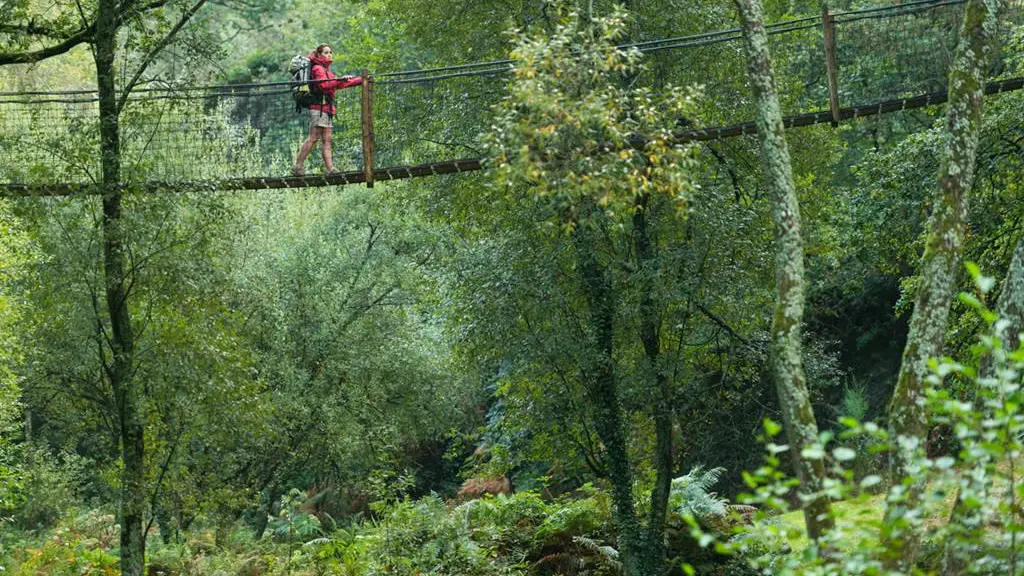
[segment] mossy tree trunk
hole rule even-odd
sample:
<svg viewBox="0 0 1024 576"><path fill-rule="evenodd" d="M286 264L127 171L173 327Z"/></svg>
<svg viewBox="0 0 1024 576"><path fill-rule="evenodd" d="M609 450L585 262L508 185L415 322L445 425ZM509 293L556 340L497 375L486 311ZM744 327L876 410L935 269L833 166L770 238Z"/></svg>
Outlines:
<svg viewBox="0 0 1024 576"><path fill-rule="evenodd" d="M592 405L595 431L604 447L613 506L613 514L625 576L646 576L650 573L645 564L646 558L642 528L636 516L633 494L633 474L627 448L625 424L614 369L614 321L616 310L614 290L606 267L600 262L597 250L601 240L598 228L601 216L597 215L578 224L573 233L574 248L588 311L589 344L583 352L585 356L581 364L581 374L588 403Z"/></svg>
<svg viewBox="0 0 1024 576"><path fill-rule="evenodd" d="M111 332L111 361L106 370L114 394L120 431L120 444L122 460L120 508L119 512L121 573L125 576L141 576L144 570L145 538L143 531L145 507L144 427L140 413L138 388L134 381L134 335L128 305L128 285L126 275L126 246L122 216L121 159L118 96L115 85L115 61L118 26L118 3L114 0L99 0L94 46L99 95L102 179L102 232L105 293Z"/></svg>
<svg viewBox="0 0 1024 576"><path fill-rule="evenodd" d="M1011 350L1016 349L1024 320L1024 237L1021 237L1016 244L1009 269L1006 275L997 304L996 310L1000 318L1007 320L1009 324L1003 337L1005 347Z"/></svg>
<svg viewBox="0 0 1024 576"><path fill-rule="evenodd" d="M776 302L771 331L771 359L773 375L792 456L805 499L804 512L808 534L813 539L817 539L833 526L829 502L821 493L825 476L823 456L805 455L804 449L818 444L818 430L812 409L802 362L801 327L804 309L804 270L799 208L777 92L769 55L768 40L763 21L763 6L761 0L735 0L739 11L747 54L750 79L758 109L757 123L766 177L771 190L776 256Z"/></svg>
<svg viewBox="0 0 1024 576"><path fill-rule="evenodd" d="M1020 237L1016 244L996 307L999 318L1008 322L1001 336L1005 349L1015 350L1018 345L1021 326L1024 319L1024 237ZM966 572L971 560L970 552L955 538L946 539L941 576L959 576ZM970 517L971 512L965 504L962 493L958 488L956 501L948 523L970 526L970 522L980 520ZM994 369L991 363L991 356L983 356L978 374L983 378L992 377ZM975 398L977 410L983 410L980 399Z"/></svg>
<svg viewBox="0 0 1024 576"><path fill-rule="evenodd" d="M941 355L956 278L960 265L967 213L967 199L974 177L976 155L982 119L983 90L995 31L998 0L968 0L957 49L949 80L946 142L923 255L918 271L919 278L915 303L899 374L889 409L889 427L898 441L893 460L893 479L895 484L912 475L911 465L915 449L923 442L927 432L927 416L922 403L929 359ZM898 552L892 556L890 568L906 571L913 567L920 536L913 525L905 521L907 511L917 505L922 487L914 481L898 501L891 502L887 510L883 536Z"/></svg>
<svg viewBox="0 0 1024 576"><path fill-rule="evenodd" d="M640 276L639 335L652 376L654 387L652 398L655 435L654 459L655 481L651 493L646 542L647 565L653 574L661 574L665 560L664 533L674 465L673 461L674 445L672 436L674 396L670 380L665 373L661 354L660 317L655 296L654 278L656 254L656 247L652 241L648 217L650 198L648 194L642 194L638 199L637 209L633 218L634 243Z"/></svg>
<svg viewBox="0 0 1024 576"><path fill-rule="evenodd" d="M122 217L123 189L121 179L120 114L129 94L146 70L208 0L198 0L182 13L179 21L138 60L134 73L118 91L115 84L118 29L126 23L140 23L148 12L164 9L167 2L162 0L145 4L130 1L98 0L94 14L79 8L80 26L51 32L45 25L33 32L31 24L20 32L34 40L24 45L43 44L43 48L0 54L0 65L37 62L63 54L80 44L92 44L95 63L99 103L102 216L102 255L109 333L110 359L101 358L103 373L110 383L115 402L117 428L115 441L122 451L122 498L119 512L121 531L121 574L141 575L144 570L145 538L143 530L146 507L144 423L140 413L141 393L133 377L135 366L135 340L129 308L128 250Z"/></svg>

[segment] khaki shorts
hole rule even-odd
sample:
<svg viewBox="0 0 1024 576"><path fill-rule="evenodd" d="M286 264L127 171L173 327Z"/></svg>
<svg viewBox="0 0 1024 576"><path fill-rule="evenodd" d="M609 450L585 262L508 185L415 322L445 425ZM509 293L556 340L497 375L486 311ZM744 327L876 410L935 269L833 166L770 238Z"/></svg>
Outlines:
<svg viewBox="0 0 1024 576"><path fill-rule="evenodd" d="M332 128L333 126L331 117L328 113L318 110L310 109L308 110L310 121L309 127L311 129L315 127L324 128Z"/></svg>

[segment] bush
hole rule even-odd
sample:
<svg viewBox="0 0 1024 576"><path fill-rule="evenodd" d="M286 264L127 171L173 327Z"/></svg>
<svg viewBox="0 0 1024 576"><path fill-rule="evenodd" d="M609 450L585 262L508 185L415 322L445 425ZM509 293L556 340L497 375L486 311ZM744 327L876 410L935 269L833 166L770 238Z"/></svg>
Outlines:
<svg viewBox="0 0 1024 576"><path fill-rule="evenodd" d="M119 574L119 560L113 547L117 540L117 528L112 517L98 512L90 512L65 525L58 526L40 543L27 545L14 553L10 573L14 575L35 576L41 574L56 576L79 576L84 574L98 576L114 576Z"/></svg>
<svg viewBox="0 0 1024 576"><path fill-rule="evenodd" d="M830 450L833 464L830 479L825 482L824 493L838 503L832 506L837 525L817 543L806 543L800 554L792 554L779 543L794 531L794 526L766 521L764 515L754 529L717 546L725 553L740 553L760 569L772 574L805 576L833 574L896 574L890 559L899 557L910 533L918 534L922 543L914 567L915 573L942 571L952 574L1006 574L1021 571L1021 511L1018 502L1024 494L1019 472L1024 451L1024 344L1017 342L1008 350L1003 343L1008 323L1000 320L973 295L961 295L961 299L976 310L988 328L973 349L974 357L962 363L948 359L932 362L925 407L933 425L947 426L954 434L959 450L955 455L928 455L925 439L907 438L894 439L876 425L851 418L842 419L845 430ZM905 450L912 455L910 476L889 487L882 499L869 493L882 482L878 475L856 476L857 460L867 456L851 448L863 446ZM767 464L745 478L756 491L747 498L771 511L787 512L787 498L795 484L780 471L780 455L789 448L770 443ZM706 546L716 539L695 523L692 528ZM950 389L973 390L973 398L955 398ZM975 273L980 292L992 284ZM765 423L769 438L780 429L779 425ZM823 433L819 445L829 447L831 434ZM882 520L882 508L899 511ZM912 497L911 487L921 495Z"/></svg>
<svg viewBox="0 0 1024 576"><path fill-rule="evenodd" d="M73 510L80 504L79 489L86 464L84 459L74 454L63 453L56 457L43 447L29 445L24 453L21 492L18 505L13 511L13 517L16 525L24 529L35 530L53 527L68 511Z"/></svg>

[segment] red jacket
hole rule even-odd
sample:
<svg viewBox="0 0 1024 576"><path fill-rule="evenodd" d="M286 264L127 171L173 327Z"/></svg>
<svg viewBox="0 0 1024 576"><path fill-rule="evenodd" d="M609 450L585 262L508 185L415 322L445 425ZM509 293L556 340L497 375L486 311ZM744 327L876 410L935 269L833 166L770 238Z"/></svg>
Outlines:
<svg viewBox="0 0 1024 576"><path fill-rule="evenodd" d="M330 70L331 60L319 57L314 53L310 53L310 59L312 63L311 76L311 82L316 88L312 93L317 94L322 94L326 96L325 104L314 104L310 106L310 110L316 110L333 116L336 112L336 108L333 103L336 91L342 89L361 84L363 80L361 76L337 78Z"/></svg>

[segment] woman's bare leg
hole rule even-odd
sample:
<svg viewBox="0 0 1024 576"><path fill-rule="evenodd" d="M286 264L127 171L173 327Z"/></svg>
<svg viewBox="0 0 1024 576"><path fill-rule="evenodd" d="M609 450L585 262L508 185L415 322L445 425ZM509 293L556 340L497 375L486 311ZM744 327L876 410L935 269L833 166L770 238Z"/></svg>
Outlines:
<svg viewBox="0 0 1024 576"><path fill-rule="evenodd" d="M333 172L334 170L332 150L332 128L322 128L322 153L326 172Z"/></svg>
<svg viewBox="0 0 1024 576"><path fill-rule="evenodd" d="M303 168L306 158L319 139L321 138L323 129L319 127L311 127L310 132L307 138L300 147L294 166L294 168Z"/></svg>

